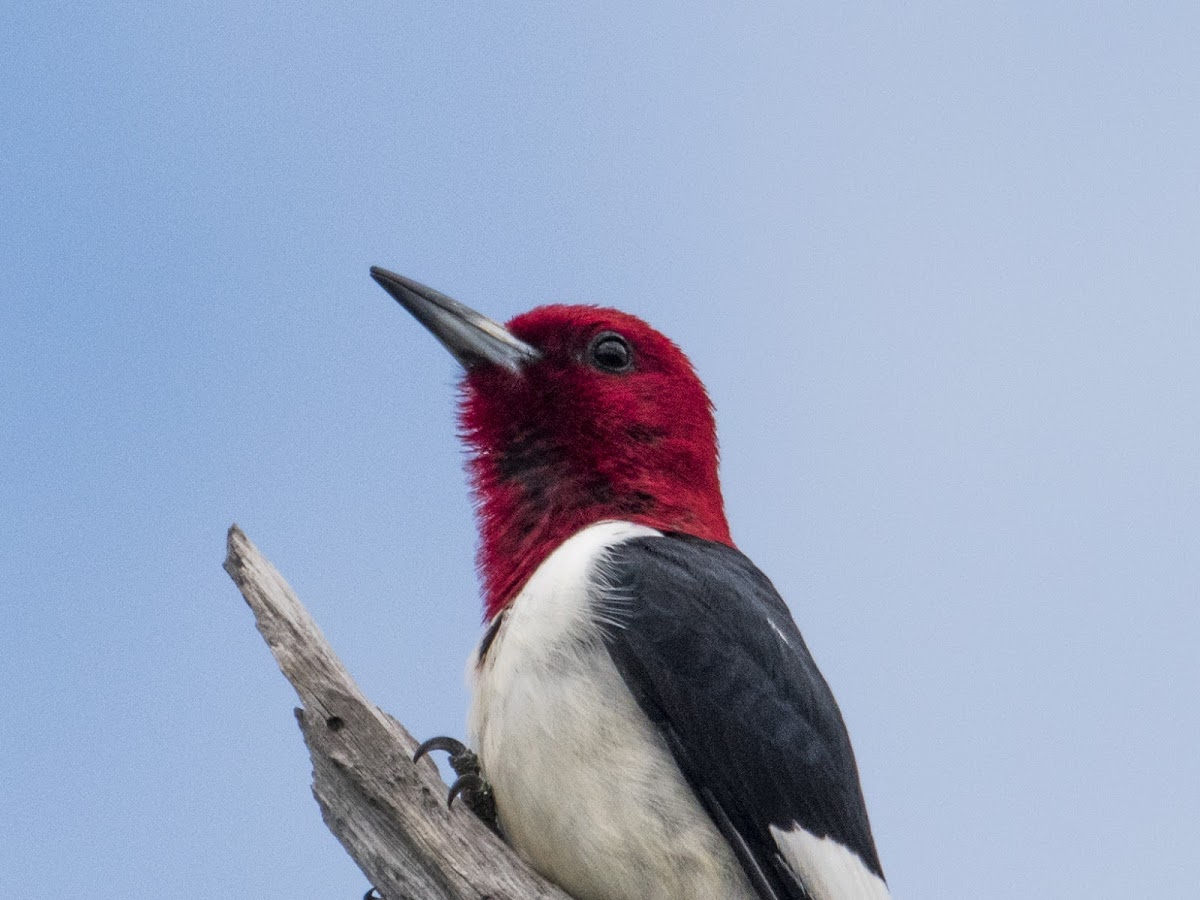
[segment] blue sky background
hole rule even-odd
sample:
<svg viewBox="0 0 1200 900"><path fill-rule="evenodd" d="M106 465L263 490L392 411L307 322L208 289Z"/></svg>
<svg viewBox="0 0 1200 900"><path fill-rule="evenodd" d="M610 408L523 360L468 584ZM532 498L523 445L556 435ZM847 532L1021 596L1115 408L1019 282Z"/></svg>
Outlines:
<svg viewBox="0 0 1200 900"><path fill-rule="evenodd" d="M735 538L779 586L839 698L853 735L880 852L897 899L1193 897L1200 830L1200 526L1200 17L1193 3L613 4L582 9L560 4L7 3L0 17L0 602L3 792L0 815L0 896L357 898L368 885L321 823L287 686L222 567L226 526L237 520L291 581L370 696L422 736L464 731L464 661L479 632L473 525L453 425L454 362L367 277L370 263L411 275L502 319L546 301L620 305L672 335L692 356L718 407L726 497Z"/></svg>

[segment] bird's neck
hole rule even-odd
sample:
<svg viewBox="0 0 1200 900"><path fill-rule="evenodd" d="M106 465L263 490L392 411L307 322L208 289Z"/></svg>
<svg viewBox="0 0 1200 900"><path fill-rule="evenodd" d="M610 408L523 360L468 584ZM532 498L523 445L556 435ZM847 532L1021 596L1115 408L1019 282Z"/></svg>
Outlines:
<svg viewBox="0 0 1200 900"><path fill-rule="evenodd" d="M572 465L568 459L543 447L538 453L528 454L526 464L514 463L513 454L477 454L471 462L481 539L478 561L484 588L485 619L489 621L512 601L536 569L563 542L583 528L604 520L626 520L668 532L684 533L733 546L720 493L715 460L678 458L672 470L655 470L628 460L605 471Z"/></svg>

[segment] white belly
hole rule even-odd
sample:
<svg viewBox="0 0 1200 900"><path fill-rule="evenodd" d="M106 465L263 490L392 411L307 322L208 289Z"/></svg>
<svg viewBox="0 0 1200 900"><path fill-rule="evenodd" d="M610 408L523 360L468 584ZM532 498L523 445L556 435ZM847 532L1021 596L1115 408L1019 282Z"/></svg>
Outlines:
<svg viewBox="0 0 1200 900"><path fill-rule="evenodd" d="M568 540L541 565L508 610L479 670L472 659L468 672L475 692L468 725L486 777L494 789L502 827L510 844L538 870L580 900L753 900L755 895L732 852L692 793L658 732L641 711L604 649L595 614L605 550L626 539L659 534L651 529L622 521L593 524Z"/></svg>

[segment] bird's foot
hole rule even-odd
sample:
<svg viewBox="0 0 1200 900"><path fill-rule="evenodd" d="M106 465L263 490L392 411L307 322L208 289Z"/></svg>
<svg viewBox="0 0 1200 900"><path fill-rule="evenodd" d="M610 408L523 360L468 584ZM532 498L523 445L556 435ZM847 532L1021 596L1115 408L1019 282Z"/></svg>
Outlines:
<svg viewBox="0 0 1200 900"><path fill-rule="evenodd" d="M450 787L447 800L448 806L452 806L455 799L460 796L469 809L495 833L499 834L498 822L495 801L491 786L484 780L478 756L463 743L451 737L438 736L427 740L418 747L414 755L414 762L434 749L449 752L449 764L458 777Z"/></svg>

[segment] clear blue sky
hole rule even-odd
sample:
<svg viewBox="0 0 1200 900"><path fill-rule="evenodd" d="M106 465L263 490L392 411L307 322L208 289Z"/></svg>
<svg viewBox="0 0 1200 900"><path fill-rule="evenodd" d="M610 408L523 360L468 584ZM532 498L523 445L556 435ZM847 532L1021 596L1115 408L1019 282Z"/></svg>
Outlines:
<svg viewBox="0 0 1200 900"><path fill-rule="evenodd" d="M294 584L368 694L423 736L464 731L463 665L479 626L471 514L453 430L454 362L367 277L370 263L411 275L502 319L545 301L593 301L629 309L674 337L691 355L719 407L725 489L735 538L781 589L840 700L854 739L880 851L897 899L1194 897L1200 824L1200 17L1193 3L611 4L582 11L564 4L218 3L8 4L0 15L0 683L3 689L0 897L355 899L367 884L320 822L287 687L222 566L226 526L237 520Z"/></svg>

